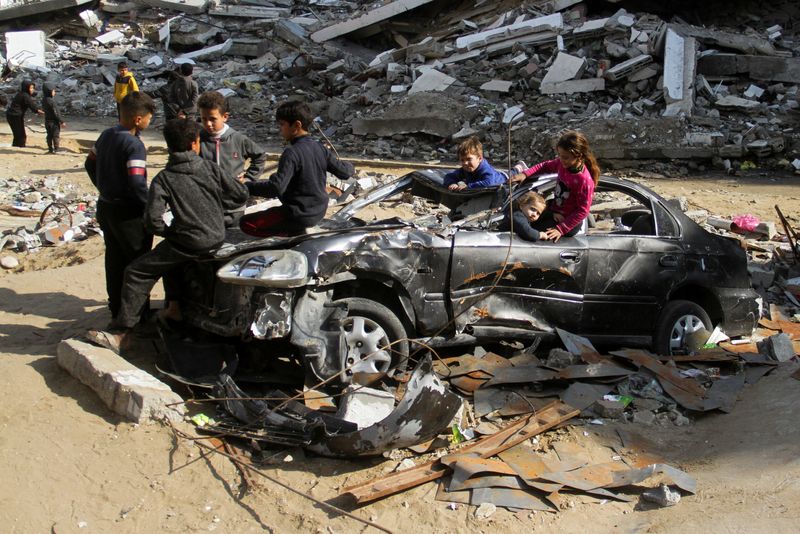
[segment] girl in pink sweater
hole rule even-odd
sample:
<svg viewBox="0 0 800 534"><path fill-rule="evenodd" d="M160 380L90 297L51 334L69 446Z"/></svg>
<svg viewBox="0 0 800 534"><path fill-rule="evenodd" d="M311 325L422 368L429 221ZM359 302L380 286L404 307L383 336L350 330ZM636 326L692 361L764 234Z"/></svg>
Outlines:
<svg viewBox="0 0 800 534"><path fill-rule="evenodd" d="M541 231L540 238L557 241L564 236L572 237L579 231L582 221L588 216L594 190L600 176L600 169L584 135L576 131L566 131L559 139L556 145L558 158L539 163L513 176L509 179L512 184L520 182L538 173L556 172L558 177L554 192L554 197L548 204L547 209L535 223L535 227Z"/></svg>

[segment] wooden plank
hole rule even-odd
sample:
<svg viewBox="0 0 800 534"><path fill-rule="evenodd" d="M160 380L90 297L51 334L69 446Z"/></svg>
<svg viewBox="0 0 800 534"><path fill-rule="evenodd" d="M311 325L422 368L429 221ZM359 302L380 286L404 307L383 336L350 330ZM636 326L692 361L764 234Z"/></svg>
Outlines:
<svg viewBox="0 0 800 534"><path fill-rule="evenodd" d="M452 463L457 457L462 455L488 458L547 430L577 415L581 412L560 401L556 401L536 413L519 419L493 435L487 436L451 454L413 468L390 474L382 478L344 489L339 496L347 495L352 497L358 505L398 493L439 478L450 472L449 468L442 464L442 460Z"/></svg>

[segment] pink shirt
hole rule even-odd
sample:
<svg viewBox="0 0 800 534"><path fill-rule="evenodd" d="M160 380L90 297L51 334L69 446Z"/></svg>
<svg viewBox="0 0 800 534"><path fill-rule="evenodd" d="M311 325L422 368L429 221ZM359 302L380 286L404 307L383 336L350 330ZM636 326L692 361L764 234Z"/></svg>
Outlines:
<svg viewBox="0 0 800 534"><path fill-rule="evenodd" d="M570 231L588 216L592 200L595 184L590 172L585 164L580 172L576 173L571 172L564 167L559 159L553 159L536 164L522 172L527 176L548 172L555 172L558 176L553 201L548 205L548 209L554 213L558 213L564 216L564 220L555 226L562 235Z"/></svg>

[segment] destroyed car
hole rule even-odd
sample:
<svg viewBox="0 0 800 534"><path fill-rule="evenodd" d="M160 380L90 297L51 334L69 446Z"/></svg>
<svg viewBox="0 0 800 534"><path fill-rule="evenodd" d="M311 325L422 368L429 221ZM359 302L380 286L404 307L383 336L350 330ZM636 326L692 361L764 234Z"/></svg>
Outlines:
<svg viewBox="0 0 800 534"><path fill-rule="evenodd" d="M507 188L455 194L442 186L443 172L416 171L355 200L305 235L255 239L233 231L223 246L187 269L182 307L186 322L237 344L285 339L318 380L339 376L344 384L360 374L389 373L419 346L436 347L509 340L528 342L555 334L556 327L586 337L598 345L646 346L663 355L685 351L694 333L719 327L730 336L750 335L759 314L757 295L750 286L745 253L736 241L707 232L677 208L641 184L602 176L594 196L594 227L574 237L553 241L529 242L495 229L508 205ZM454 222L448 216L432 215L411 220L390 219L367 222L357 216L362 208L413 190L417 194L443 203L481 208ZM514 189L514 197L534 188L546 196L555 184L555 174L526 182ZM266 358L272 349L261 349Z"/></svg>

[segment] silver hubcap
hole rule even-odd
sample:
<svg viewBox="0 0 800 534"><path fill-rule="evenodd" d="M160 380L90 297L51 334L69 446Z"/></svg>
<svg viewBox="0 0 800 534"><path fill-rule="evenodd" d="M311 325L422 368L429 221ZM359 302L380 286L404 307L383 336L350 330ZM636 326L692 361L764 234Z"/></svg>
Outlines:
<svg viewBox="0 0 800 534"><path fill-rule="evenodd" d="M390 340L383 328L376 322L371 319L360 316L355 316L346 318L342 325L342 328L347 346L347 353L343 361L346 376L351 376L356 373L387 373L391 366L391 355L389 347Z"/></svg>
<svg viewBox="0 0 800 534"><path fill-rule="evenodd" d="M686 338L690 335L706 327L700 317L690 314L686 314L677 319L673 326L670 337L670 352L673 354L681 352L685 352L686 346Z"/></svg>

